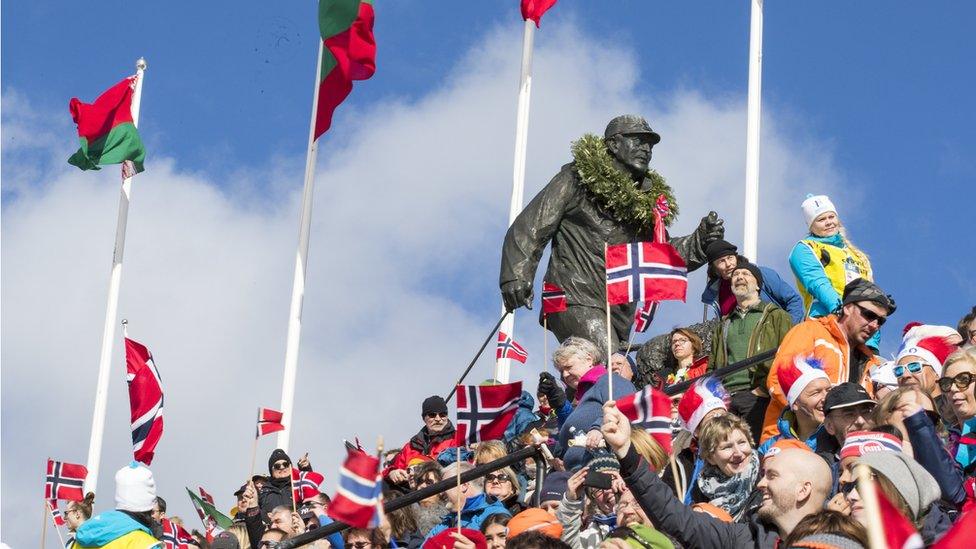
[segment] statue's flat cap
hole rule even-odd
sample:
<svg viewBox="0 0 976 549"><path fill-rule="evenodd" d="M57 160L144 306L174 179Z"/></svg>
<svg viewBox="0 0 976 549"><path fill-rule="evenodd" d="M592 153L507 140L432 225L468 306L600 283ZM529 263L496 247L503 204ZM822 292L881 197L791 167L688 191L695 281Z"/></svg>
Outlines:
<svg viewBox="0 0 976 549"><path fill-rule="evenodd" d="M621 115L611 120L608 124L605 130L605 139L620 134L641 134L648 135L652 144L657 144L660 140L660 135L653 131L645 119L638 115Z"/></svg>

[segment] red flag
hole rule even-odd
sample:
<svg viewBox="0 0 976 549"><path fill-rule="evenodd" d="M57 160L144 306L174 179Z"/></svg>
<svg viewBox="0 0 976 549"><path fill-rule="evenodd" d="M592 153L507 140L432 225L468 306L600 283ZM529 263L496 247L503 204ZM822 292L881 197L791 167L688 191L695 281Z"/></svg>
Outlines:
<svg viewBox="0 0 976 549"><path fill-rule="evenodd" d="M485 440L495 440L502 439L505 431L515 415L522 389L521 381L509 384L477 386L457 385L457 405L456 442L460 447Z"/></svg>
<svg viewBox="0 0 976 549"><path fill-rule="evenodd" d="M350 93L355 80L366 80L375 73L376 44L373 34L374 12L371 0L319 0L319 26L323 44L322 62L314 136L316 140L330 128L334 111Z"/></svg>
<svg viewBox="0 0 976 549"><path fill-rule="evenodd" d="M875 489L879 506L881 520L885 534L886 541L889 548L900 549L921 549L925 546L921 537L912 524L884 495L881 491Z"/></svg>
<svg viewBox="0 0 976 549"><path fill-rule="evenodd" d="M542 311L544 316L560 312L567 310L568 306L567 299L565 291L557 285L549 282L544 282L542 296Z"/></svg>
<svg viewBox="0 0 976 549"><path fill-rule="evenodd" d="M256 438L275 432L286 429L282 423L283 417L282 412L267 408L259 408L258 411Z"/></svg>
<svg viewBox="0 0 976 549"><path fill-rule="evenodd" d="M198 487L198 490L202 499L211 505L215 505L213 497L208 493L201 487Z"/></svg>
<svg viewBox="0 0 976 549"><path fill-rule="evenodd" d="M645 301L635 312L635 330L640 333L644 333L651 325L655 316L657 307L657 302L649 302Z"/></svg>
<svg viewBox="0 0 976 549"><path fill-rule="evenodd" d="M341 469L336 495L332 500L327 509L328 516L356 528L366 528L379 524L379 505L381 505L382 479L380 471L380 460L376 457L365 453L349 452Z"/></svg>
<svg viewBox="0 0 976 549"><path fill-rule="evenodd" d="M670 244L651 242L637 242L608 246L606 253L607 296L609 304L624 304L636 301L654 301L677 300L684 301L687 288L687 269L683 259Z"/></svg>
<svg viewBox="0 0 976 549"><path fill-rule="evenodd" d="M296 468L292 468L292 478L293 500L296 505L308 499L314 498L319 494L321 484L324 483L324 475L313 471L301 471Z"/></svg>
<svg viewBox="0 0 976 549"><path fill-rule="evenodd" d="M63 515L59 509L56 499L48 500L49 510L51 513L53 521L56 527L61 527L65 525L65 521Z"/></svg>
<svg viewBox="0 0 976 549"><path fill-rule="evenodd" d="M539 27L542 16L555 4L557 0L521 0L521 11L523 20L531 20L535 22L537 27Z"/></svg>
<svg viewBox="0 0 976 549"><path fill-rule="evenodd" d="M509 358L524 364L527 360L528 354L524 348L505 333L499 331L497 340L496 359Z"/></svg>
<svg viewBox="0 0 976 549"><path fill-rule="evenodd" d="M49 500L62 499L60 500L80 501L84 500L83 487L88 472L86 466L48 459L45 486L45 499Z"/></svg>
<svg viewBox="0 0 976 549"><path fill-rule="evenodd" d="M672 406L670 397L662 391L646 385L641 391L621 398L615 403L622 414L627 417L633 425L646 430L670 456L672 445L671 418L671 410Z"/></svg>
<svg viewBox="0 0 976 549"><path fill-rule="evenodd" d="M163 394L161 386L161 379L150 352L145 346L129 338L125 338L128 392L130 403L131 435L132 439L134 459L150 466L154 455L154 451L163 433Z"/></svg>

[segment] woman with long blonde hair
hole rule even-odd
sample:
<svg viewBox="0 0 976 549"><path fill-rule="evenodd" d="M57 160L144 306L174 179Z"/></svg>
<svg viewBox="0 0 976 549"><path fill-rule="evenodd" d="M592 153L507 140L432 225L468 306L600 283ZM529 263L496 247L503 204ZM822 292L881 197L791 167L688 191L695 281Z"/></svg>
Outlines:
<svg viewBox="0 0 976 549"><path fill-rule="evenodd" d="M827 195L808 195L801 205L809 233L794 246L789 259L791 268L797 280L797 286L803 300L806 317L817 318L826 316L841 306L842 298L846 285L857 278L873 281L873 272L868 255L854 245L848 236L836 208ZM876 334L867 342L869 346L877 347L880 337Z"/></svg>

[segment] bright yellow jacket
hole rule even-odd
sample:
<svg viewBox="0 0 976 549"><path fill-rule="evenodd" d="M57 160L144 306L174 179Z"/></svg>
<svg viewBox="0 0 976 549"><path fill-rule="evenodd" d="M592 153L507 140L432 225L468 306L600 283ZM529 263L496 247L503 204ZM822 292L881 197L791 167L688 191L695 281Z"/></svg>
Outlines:
<svg viewBox="0 0 976 549"><path fill-rule="evenodd" d="M140 530L134 530L104 545L98 546L91 546L91 548L98 547L101 549L148 549L163 548L163 543L152 536ZM85 549L89 549L88 547L81 545L76 542L71 548Z"/></svg>
<svg viewBox="0 0 976 549"><path fill-rule="evenodd" d="M869 371L881 362L867 346L859 344L855 350L859 352L863 361L860 377L856 380L849 379L851 371L851 347L839 325L837 316L832 314L824 317L809 319L796 325L788 332L781 342L766 380L766 384L771 399L764 418L761 442L778 434L777 421L786 406L786 397L779 385L777 372L781 366L792 364L795 356L813 357L820 360L826 373L833 385L848 381L855 381L864 387L870 395L874 393L870 382Z"/></svg>

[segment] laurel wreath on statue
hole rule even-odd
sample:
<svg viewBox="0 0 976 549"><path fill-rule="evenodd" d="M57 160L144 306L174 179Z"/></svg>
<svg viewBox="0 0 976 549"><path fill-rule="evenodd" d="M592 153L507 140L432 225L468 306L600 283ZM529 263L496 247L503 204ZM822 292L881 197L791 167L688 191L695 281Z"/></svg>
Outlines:
<svg viewBox="0 0 976 549"><path fill-rule="evenodd" d="M601 206L607 210L616 221L640 228L652 228L654 223L654 209L659 195L664 195L670 208L664 219L665 226L670 226L678 213L678 206L671 187L667 185L664 178L654 170L648 170L646 177L651 183L650 191L640 190L629 175L617 169L603 139L593 134L586 134L572 144L571 150L574 158L576 170L583 184Z"/></svg>

